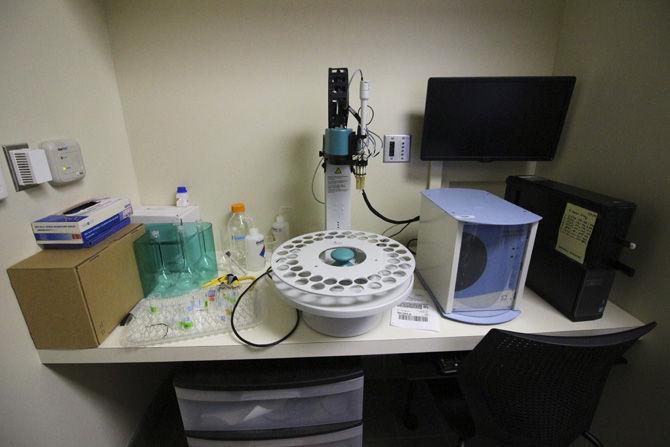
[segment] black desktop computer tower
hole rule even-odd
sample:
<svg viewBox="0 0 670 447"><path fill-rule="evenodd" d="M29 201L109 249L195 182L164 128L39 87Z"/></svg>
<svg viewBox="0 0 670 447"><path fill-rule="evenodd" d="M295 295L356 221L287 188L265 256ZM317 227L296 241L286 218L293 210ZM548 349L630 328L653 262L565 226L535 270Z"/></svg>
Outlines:
<svg viewBox="0 0 670 447"><path fill-rule="evenodd" d="M605 308L616 270L620 270L632 277L635 271L618 260L623 247L634 249L635 244L626 240L626 235L636 207L634 203L614 198L535 176L512 176L507 178L505 199L543 217L539 224L526 282L529 287L573 321L595 320L601 317Z"/></svg>

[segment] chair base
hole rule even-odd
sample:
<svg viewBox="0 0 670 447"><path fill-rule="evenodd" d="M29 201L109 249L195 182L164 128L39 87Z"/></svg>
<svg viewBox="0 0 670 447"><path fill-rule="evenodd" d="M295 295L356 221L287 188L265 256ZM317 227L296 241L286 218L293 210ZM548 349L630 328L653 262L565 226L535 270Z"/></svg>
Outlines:
<svg viewBox="0 0 670 447"><path fill-rule="evenodd" d="M586 440L596 447L604 447L604 445L595 435L588 431L587 431L582 434L582 435Z"/></svg>

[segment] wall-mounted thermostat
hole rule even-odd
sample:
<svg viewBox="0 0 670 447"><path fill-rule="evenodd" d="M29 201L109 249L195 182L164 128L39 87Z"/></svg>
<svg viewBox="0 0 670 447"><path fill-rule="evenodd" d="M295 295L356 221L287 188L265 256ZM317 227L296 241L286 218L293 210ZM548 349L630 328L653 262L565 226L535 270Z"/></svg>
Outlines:
<svg viewBox="0 0 670 447"><path fill-rule="evenodd" d="M51 180L52 178L44 150L38 149L30 149L27 143L11 145L4 145L3 147L16 192L33 187Z"/></svg>
<svg viewBox="0 0 670 447"><path fill-rule="evenodd" d="M40 144L40 148L44 149L53 178L51 183L56 185L68 183L79 180L84 177L86 173L80 146L75 140L68 139L58 140L45 141Z"/></svg>
<svg viewBox="0 0 670 447"><path fill-rule="evenodd" d="M391 163L395 162L400 163L408 163L410 160L411 135L384 135L384 146L383 161L386 163Z"/></svg>
<svg viewBox="0 0 670 447"><path fill-rule="evenodd" d="M0 200L7 198L8 192L2 171L0 169Z"/></svg>

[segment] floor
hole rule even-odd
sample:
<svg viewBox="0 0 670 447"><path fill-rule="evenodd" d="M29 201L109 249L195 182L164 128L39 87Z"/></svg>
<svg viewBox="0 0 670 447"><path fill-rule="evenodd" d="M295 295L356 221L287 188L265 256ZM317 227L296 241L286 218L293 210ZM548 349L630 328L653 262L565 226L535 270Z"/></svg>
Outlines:
<svg viewBox="0 0 670 447"><path fill-rule="evenodd" d="M423 383L418 383L413 400L412 408L419 421L418 427L414 430L407 429L402 422L403 411L408 383L403 378L403 371L398 357L394 356L365 357L364 364L366 377L364 407L364 447L438 447L456 447L457 443L456 435L448 429L434 402L427 386Z"/></svg>
<svg viewBox="0 0 670 447"><path fill-rule="evenodd" d="M420 384L416 390L413 409L419 420L419 427L415 430L409 430L402 424L402 414L407 384L402 377L402 369L398 357L394 356L365 357L364 366L366 376L364 400L364 447L456 447L456 436L445 426L426 385ZM179 411L171 384L166 384L159 394L149 410L140 430L131 443L130 447L186 447Z"/></svg>

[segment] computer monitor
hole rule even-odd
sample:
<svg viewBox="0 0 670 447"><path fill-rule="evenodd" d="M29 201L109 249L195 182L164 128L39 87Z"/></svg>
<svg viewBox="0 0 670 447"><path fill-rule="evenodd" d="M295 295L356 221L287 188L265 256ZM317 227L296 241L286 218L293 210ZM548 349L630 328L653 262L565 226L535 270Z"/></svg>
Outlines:
<svg viewBox="0 0 670 447"><path fill-rule="evenodd" d="M428 82L421 151L421 160L552 160L556 152L576 78L571 76L543 76L539 77L472 77L430 78Z"/></svg>

